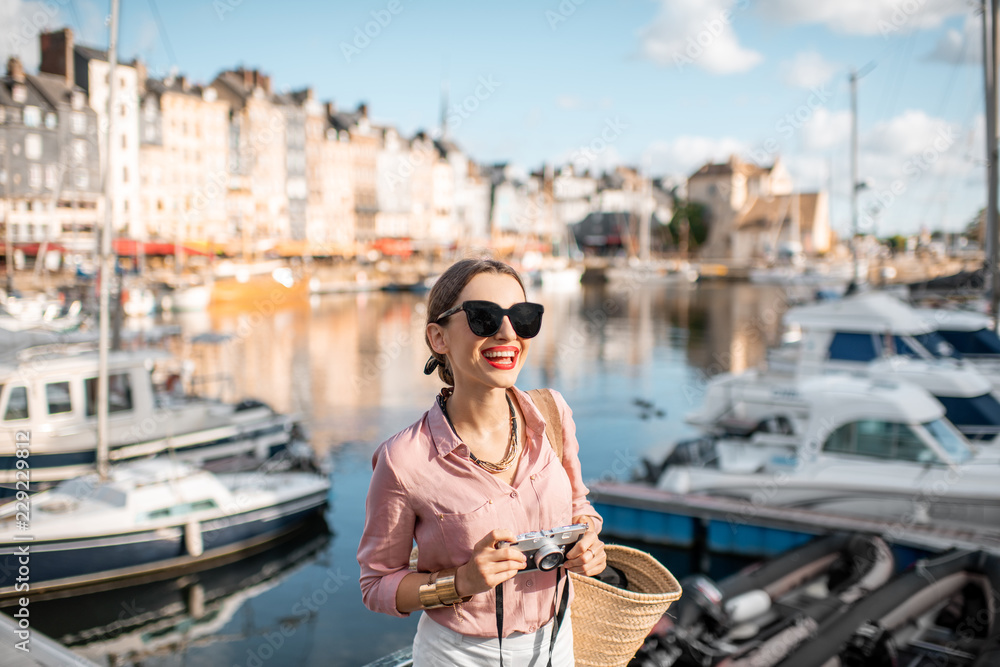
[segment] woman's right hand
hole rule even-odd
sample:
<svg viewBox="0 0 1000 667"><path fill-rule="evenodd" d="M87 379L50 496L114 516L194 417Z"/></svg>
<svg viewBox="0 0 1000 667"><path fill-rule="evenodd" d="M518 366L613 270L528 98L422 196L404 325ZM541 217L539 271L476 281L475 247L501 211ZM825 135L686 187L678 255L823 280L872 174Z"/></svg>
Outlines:
<svg viewBox="0 0 1000 667"><path fill-rule="evenodd" d="M513 577L526 567L526 558L521 551L512 547L496 547L497 543L501 541L516 542L516 536L511 530L492 530L474 546L472 558L466 563L458 568L456 574L456 592L463 597L489 591L499 584Z"/></svg>

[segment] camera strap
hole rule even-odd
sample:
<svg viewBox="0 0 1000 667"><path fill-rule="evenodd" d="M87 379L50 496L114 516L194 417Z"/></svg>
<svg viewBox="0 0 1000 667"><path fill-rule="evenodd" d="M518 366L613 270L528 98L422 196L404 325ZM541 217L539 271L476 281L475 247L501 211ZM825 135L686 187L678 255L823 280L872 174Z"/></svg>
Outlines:
<svg viewBox="0 0 1000 667"><path fill-rule="evenodd" d="M568 605L569 583L569 576L563 577L563 568L559 567L556 574L556 589L557 593L555 614L553 619L550 639L548 667L552 667L552 658L557 635ZM502 650L503 626L503 582L495 586L496 600L496 614L498 637L498 647L500 651L500 666L504 666ZM560 596L558 592L560 583L564 584Z"/></svg>

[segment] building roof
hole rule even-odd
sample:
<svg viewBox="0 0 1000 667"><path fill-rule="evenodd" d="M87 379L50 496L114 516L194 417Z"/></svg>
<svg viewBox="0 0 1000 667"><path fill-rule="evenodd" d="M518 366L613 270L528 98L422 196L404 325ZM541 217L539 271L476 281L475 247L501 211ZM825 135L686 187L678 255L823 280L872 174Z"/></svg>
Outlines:
<svg viewBox="0 0 1000 667"><path fill-rule="evenodd" d="M61 103L70 103L73 92L82 92L82 89L77 86L71 86L67 84L64 76L45 73L41 73L34 75L26 75L27 80L47 99L50 105L54 107Z"/></svg>
<svg viewBox="0 0 1000 667"><path fill-rule="evenodd" d="M54 110L54 106L43 92L40 92L30 79L35 78L30 75L25 75L25 82L17 82L11 77L7 76L0 78L0 104L6 106L22 108L26 106L35 106L50 111ZM24 85L26 93L24 102L15 101L13 95L14 86L18 84Z"/></svg>
<svg viewBox="0 0 1000 667"><path fill-rule="evenodd" d="M74 53L86 60L99 60L107 62L108 60L107 51L77 44L74 47ZM123 64L120 61L119 64Z"/></svg>
<svg viewBox="0 0 1000 667"><path fill-rule="evenodd" d="M729 160L724 163L708 163L704 165L690 177L691 179L703 177L726 175L731 175L735 173L739 173L745 176L751 176L767 174L773 169L774 165L763 167L750 162L743 161L735 154L730 156Z"/></svg>
<svg viewBox="0 0 1000 667"><path fill-rule="evenodd" d="M759 229L765 229L782 224L789 223L797 217L800 231L804 233L814 228L818 207L820 192L781 195L776 195L755 198L748 209L738 216L735 222L735 228L740 230ZM797 204L798 210L794 210Z"/></svg>

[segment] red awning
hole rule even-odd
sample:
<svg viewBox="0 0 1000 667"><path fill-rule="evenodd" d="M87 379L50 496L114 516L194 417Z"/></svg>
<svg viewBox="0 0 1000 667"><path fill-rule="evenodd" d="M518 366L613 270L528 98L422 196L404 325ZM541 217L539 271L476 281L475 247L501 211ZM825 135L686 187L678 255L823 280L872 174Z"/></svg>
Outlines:
<svg viewBox="0 0 1000 667"><path fill-rule="evenodd" d="M22 251L25 256L36 257L38 254L43 244L41 243L13 243L13 249ZM48 243L46 246L46 252L66 252L66 248L59 244L55 243ZM0 243L0 254L5 253L6 249L5 244Z"/></svg>
<svg viewBox="0 0 1000 667"><path fill-rule="evenodd" d="M372 246L377 250L386 256L397 256L406 258L411 256L413 251L412 245L409 238L392 238L386 237L375 240Z"/></svg>
<svg viewBox="0 0 1000 667"><path fill-rule="evenodd" d="M124 238L118 238L114 240L114 251L117 255L124 256L135 256L141 253L147 256L160 256L173 255L175 252L175 244L167 242L140 242L135 240ZM193 256L209 256L208 252L188 246L182 246L182 250L185 254Z"/></svg>

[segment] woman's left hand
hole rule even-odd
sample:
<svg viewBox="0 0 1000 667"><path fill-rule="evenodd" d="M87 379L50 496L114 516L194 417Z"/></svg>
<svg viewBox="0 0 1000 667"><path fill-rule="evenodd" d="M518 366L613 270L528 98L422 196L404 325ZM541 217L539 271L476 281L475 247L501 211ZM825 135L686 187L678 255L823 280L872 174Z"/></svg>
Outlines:
<svg viewBox="0 0 1000 667"><path fill-rule="evenodd" d="M603 542L599 538L594 526L594 522L587 516L578 516L573 518L573 523L585 523L590 527L587 531L567 554L567 558L562 566L568 570L586 576L593 576L601 573L606 567L606 556Z"/></svg>

